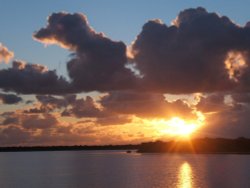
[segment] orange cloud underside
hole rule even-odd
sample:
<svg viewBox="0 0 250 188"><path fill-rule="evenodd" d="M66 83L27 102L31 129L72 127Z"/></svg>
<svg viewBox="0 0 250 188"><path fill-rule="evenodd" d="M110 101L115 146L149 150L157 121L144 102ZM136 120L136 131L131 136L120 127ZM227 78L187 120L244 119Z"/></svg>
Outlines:
<svg viewBox="0 0 250 188"><path fill-rule="evenodd" d="M138 143L146 141L171 139L176 138L189 137L195 134L196 130L202 129L205 123L205 117L201 112L196 119L185 120L178 117L173 117L169 119L144 119L136 117L133 118L132 122L123 125L103 126L99 126L95 127L95 131L92 133L96 137L103 143L114 143L112 142L119 143ZM77 125L80 126L82 125Z"/></svg>

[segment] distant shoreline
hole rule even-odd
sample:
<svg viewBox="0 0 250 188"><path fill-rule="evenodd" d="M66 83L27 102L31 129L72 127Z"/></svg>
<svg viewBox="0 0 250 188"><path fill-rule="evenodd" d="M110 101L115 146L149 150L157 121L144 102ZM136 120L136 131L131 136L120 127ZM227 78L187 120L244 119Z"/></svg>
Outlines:
<svg viewBox="0 0 250 188"><path fill-rule="evenodd" d="M246 138L229 139L221 138L203 138L201 139L195 139L183 141L174 141L164 142L160 141L143 143L139 144L117 145L88 146L86 145L80 146L82 145L68 146L20 146L0 147L0 152L23 152L46 151L88 151L109 150L125 150L128 154L132 150L136 150L136 152L141 153L160 153L183 154L223 154L221 155L228 154L239 154L250 155L250 139Z"/></svg>
<svg viewBox="0 0 250 188"><path fill-rule="evenodd" d="M202 155L227 155L227 154L234 155L250 155L250 152L153 152L147 151L149 152L143 152L137 151L138 153L147 154L187 154Z"/></svg>
<svg viewBox="0 0 250 188"><path fill-rule="evenodd" d="M140 145L106 145L102 146L22 146L4 147L0 147L0 152L25 152L42 151L82 151L107 150L138 150L138 146Z"/></svg>
<svg viewBox="0 0 250 188"><path fill-rule="evenodd" d="M163 142L162 141L143 143L141 144L138 150L139 153L183 153L204 154L250 154L250 139L245 138L241 137L241 138L234 139L216 138L207 138L197 139L177 141Z"/></svg>

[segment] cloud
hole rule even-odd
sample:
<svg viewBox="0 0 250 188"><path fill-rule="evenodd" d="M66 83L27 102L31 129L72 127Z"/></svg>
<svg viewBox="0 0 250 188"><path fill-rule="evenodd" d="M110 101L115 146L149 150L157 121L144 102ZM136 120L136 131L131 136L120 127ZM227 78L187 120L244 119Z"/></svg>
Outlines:
<svg viewBox="0 0 250 188"><path fill-rule="evenodd" d="M20 123L19 120L19 116L13 111L8 111L10 112L5 112L1 114L0 115L0 116L2 120L0 124L0 126L3 125L18 125Z"/></svg>
<svg viewBox="0 0 250 188"><path fill-rule="evenodd" d="M58 123L57 116L51 113L52 114L47 113L37 114L26 114L19 110L18 110L14 112L8 112L1 114L1 117L4 118L1 124L4 125L10 125L21 126L22 128L34 130L41 129L45 129L52 128L58 125Z"/></svg>
<svg viewBox="0 0 250 188"><path fill-rule="evenodd" d="M23 111L23 113L32 114L47 113L52 112L54 109L50 107L44 106L40 105L42 106L37 107L33 107Z"/></svg>
<svg viewBox="0 0 250 188"><path fill-rule="evenodd" d="M104 109L99 102L94 100L92 97L88 96L84 98L76 98L76 95L70 95L59 96L45 95L37 95L36 98L39 101L29 108L22 111L25 114L30 114L34 115L33 117L38 118L42 115L46 115L50 113L60 113L61 117L82 118L91 118L87 121L101 125L107 125L122 124L130 122L131 118L126 114L119 114L115 112L109 111L108 109ZM25 116L28 117L30 116Z"/></svg>
<svg viewBox="0 0 250 188"><path fill-rule="evenodd" d="M158 20L152 20L147 22L143 27L142 31L137 37L132 46L132 51L134 58L134 62L143 76L143 81L142 86L150 90L176 94L200 92L206 92L229 91L234 89L241 83L242 79L249 83L250 77L248 53L250 49L250 28L247 26L242 27L235 24L228 18L224 16L220 16L215 13L209 13L203 8L197 8L195 9L187 9L181 12L175 20L172 25L168 26ZM231 58L230 63L226 68L225 62L227 58ZM240 61L246 61L244 65L240 66ZM246 83L242 87L249 87Z"/></svg>
<svg viewBox="0 0 250 188"><path fill-rule="evenodd" d="M86 98L78 99L74 101L70 104L72 106L69 108L64 110L62 113L63 116L73 116L79 118L84 118L82 117L89 118L95 118L102 117L107 115L108 114L101 109L100 109L95 102L92 97L88 96Z"/></svg>
<svg viewBox="0 0 250 188"><path fill-rule="evenodd" d="M139 34L131 47L132 58L126 56L128 47L123 42L111 40L102 33L96 32L89 24L85 15L78 13L73 14L62 12L51 14L48 18L47 25L34 33L33 38L45 44L55 44L72 51L72 57L67 63L68 74L71 82L67 82L64 78L57 75L55 71L48 70L45 66L34 64L29 64L18 61L13 61L13 67L0 71L0 78L8 77L10 79L1 79L0 83L0 87L7 91L12 91L25 94L58 94L73 93L85 91L113 91L126 90L154 92L178 94L184 94L198 92L210 92L240 90L249 90L250 76L249 55L250 45L250 29L249 24L242 26L238 26L225 16L220 16L215 13L209 13L204 8L200 8L193 9L187 9L179 13L178 17L174 20L172 25L168 26L159 20L151 20L145 23L140 34ZM128 62L132 60L132 64Z"/></svg>
<svg viewBox="0 0 250 188"><path fill-rule="evenodd" d="M250 119L249 116L250 110L250 106L248 105L244 105L236 104L232 106L226 106L222 109L221 110L211 114L206 115L206 124L199 132L200 135L211 137L224 137L229 138L246 137L250 137L249 130L249 123Z"/></svg>
<svg viewBox="0 0 250 188"><path fill-rule="evenodd" d="M37 103L36 103L30 108L23 111L25 113L49 113L58 110L65 109L69 106L75 103L76 99L76 95L74 94L67 94L65 95L60 96L44 95L36 95Z"/></svg>
<svg viewBox="0 0 250 188"><path fill-rule="evenodd" d="M228 104L225 99L228 94L226 95L222 93L218 93L216 94L212 94L201 98L199 102L196 106L197 109L205 113L206 119L206 124L199 131L197 135L201 136L216 137L223 137L236 138L241 136L246 137L250 137L249 130L249 126L250 116L249 118L250 108L249 98L248 94L239 93L235 93L231 94L231 100Z"/></svg>
<svg viewBox="0 0 250 188"><path fill-rule="evenodd" d="M22 98L14 94L10 94L0 93L0 102L1 100L3 104L16 104L22 101Z"/></svg>
<svg viewBox="0 0 250 188"><path fill-rule="evenodd" d="M36 100L28 108L2 114L0 132L0 143L7 144L35 144L104 143L127 141L128 139L124 134L132 135L129 130L136 123L137 128L132 131L141 136L135 137L140 141L146 138L154 138L153 134L148 136L149 130L155 131L152 126L143 125L143 119L158 118L167 119L177 116L183 119L197 119L196 110L204 112L207 124L199 130L201 134L211 136L226 136L230 137L249 136L249 127L250 99L249 95L250 73L250 28L248 23L244 26L235 25L229 18L213 13L209 13L203 8L183 10L169 26L158 20L151 20L144 24L141 32L129 48L122 41L113 41L102 33L96 32L89 24L84 14L54 13L49 16L47 25L34 33L33 38L45 44L55 44L67 49L72 53L67 64L67 69L70 80L68 81L63 77L57 75L55 70L49 70L46 66L14 60L10 68L0 70L0 88L4 91L10 91L23 94L36 94ZM183 100L169 101L164 97L164 93L181 94L196 93L197 91L202 93L197 104L188 104ZM23 100L17 95L0 93L0 100L6 104L15 104ZM83 91L99 91L108 93L97 99L90 96L78 99L77 94ZM0 61L9 61L13 54L8 56L1 52ZM227 104L226 98L230 95L232 102ZM116 126L102 127L106 125L123 125L118 128ZM8 50L5 46L1 46L1 50ZM128 48L132 54L128 58ZM79 121L76 125L73 121Z"/></svg>
<svg viewBox="0 0 250 188"><path fill-rule="evenodd" d="M231 95L233 99L236 103L242 103L240 104L244 103L248 103L247 104L249 103L250 105L250 93L234 93Z"/></svg>
<svg viewBox="0 0 250 188"><path fill-rule="evenodd" d="M159 20L151 20L146 23L131 47L132 58L127 56L128 53L126 45L122 42L113 41L101 33L96 32L89 24L85 15L78 13L72 14L63 12L51 14L48 18L48 24L33 34L34 39L46 44L56 44L73 52L72 58L67 64L68 73L71 80L71 88L78 92L83 91L97 91L132 90L180 94L199 92L211 92L237 90L249 90L250 75L249 56L250 45L249 44L250 28L247 24L243 27L237 25L228 18L224 16L220 16L215 13L210 13L200 7L195 9L187 9L179 13L178 17L174 20L172 25L168 26ZM133 67L133 71L127 67ZM132 65L129 61L133 61Z"/></svg>
<svg viewBox="0 0 250 188"><path fill-rule="evenodd" d="M113 41L102 34L104 33L97 33L90 27L85 15L77 13L73 14L62 12L58 13L54 13L49 16L47 26L34 33L33 37L40 42L47 44L56 44L74 52L73 57L67 64L68 74L72 81L72 85L80 91L104 91L116 89L123 89L135 87L136 80L134 74L128 69L125 66L127 62L126 51L126 45L122 42Z"/></svg>
<svg viewBox="0 0 250 188"><path fill-rule="evenodd" d="M2 130L1 129L0 135L1 133L0 140L1 146L7 145L5 146L18 145L22 145L28 143L31 136L32 135L28 132L24 130L20 127L16 126L10 126L6 128Z"/></svg>
<svg viewBox="0 0 250 188"><path fill-rule="evenodd" d="M94 122L101 125L105 125L103 126L107 125L109 126L112 125L119 125L117 126L122 125L128 123L129 123L133 120L132 119L130 116L126 115L117 115L119 114L105 117L96 118L98 119Z"/></svg>
<svg viewBox="0 0 250 188"><path fill-rule="evenodd" d="M21 123L24 128L28 129L32 129L36 130L37 129L46 129L51 128L57 125L58 123L57 119L51 114L43 114L42 116L38 115L26 115L22 116L22 123Z"/></svg>
<svg viewBox="0 0 250 188"><path fill-rule="evenodd" d="M112 137L112 139L108 139L112 134L105 132L108 128L112 133L112 128L106 127L104 130L101 125L110 125L111 122L115 123L115 117L113 120L106 118L102 119L98 124L94 121L89 121L85 120L78 123L72 123L61 121L57 113L51 114L41 114L37 115L31 114L24 114L21 112L15 111L17 112L8 112L1 114L1 118L5 118L6 123L2 126L0 126L0 140L1 146L22 145L22 146L27 145L31 146L38 145L71 145L102 144L106 144L111 142L115 143L116 140L119 144L122 141L118 139L117 135Z"/></svg>
<svg viewBox="0 0 250 188"><path fill-rule="evenodd" d="M101 125L106 125L123 124L131 122L131 118L126 114L119 114L115 112L109 111L109 109L102 108L100 104L91 97L89 96L82 98L77 99L75 95L68 95L57 97L49 95L38 95L36 97L39 103L29 109L22 112L32 114L45 114L55 112L61 112L61 116L64 117L85 118L91 118L91 120L85 120L87 121Z"/></svg>
<svg viewBox="0 0 250 188"><path fill-rule="evenodd" d="M204 113L216 112L224 110L229 107L229 106L225 104L224 100L225 98L224 94L220 94L216 93L217 94L212 94L205 97L206 96L201 96L199 101L196 107L198 110L203 112Z"/></svg>
<svg viewBox="0 0 250 188"><path fill-rule="evenodd" d="M3 62L7 63L14 57L14 53L12 51L8 50L9 49L0 43L0 62L5 61Z"/></svg>
<svg viewBox="0 0 250 188"><path fill-rule="evenodd" d="M61 94L75 91L70 87L70 84L62 77L57 76L55 71L48 70L46 66L41 65L37 64L29 64L25 62L21 61L13 61L11 68L5 69L0 70L0 87L5 91L12 91L17 93L28 94Z"/></svg>
<svg viewBox="0 0 250 188"><path fill-rule="evenodd" d="M104 109L113 113L135 115L139 117L150 118L157 118L155 117L165 118L173 116L178 116L188 118L195 116L192 113L192 109L186 104L183 101L179 100L173 102L169 102L165 100L164 96L162 94L146 93L142 93L127 91L114 91L105 96L101 98L100 102L104 108Z"/></svg>
<svg viewBox="0 0 250 188"><path fill-rule="evenodd" d="M18 124L19 123L19 119L16 117L6 117L2 123L2 125Z"/></svg>
<svg viewBox="0 0 250 188"><path fill-rule="evenodd" d="M66 107L70 104L74 103L76 100L76 95L74 94L70 94L72 95L65 95L61 97L56 97L49 95L37 95L36 98L43 106L48 106L48 105L50 106L59 108Z"/></svg>

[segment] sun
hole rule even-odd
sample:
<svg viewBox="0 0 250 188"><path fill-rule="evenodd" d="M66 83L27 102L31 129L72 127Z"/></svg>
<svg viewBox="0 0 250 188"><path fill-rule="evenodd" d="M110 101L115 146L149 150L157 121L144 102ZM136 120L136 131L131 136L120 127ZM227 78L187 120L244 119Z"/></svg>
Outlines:
<svg viewBox="0 0 250 188"><path fill-rule="evenodd" d="M172 117L172 118L168 120L162 119L156 119L150 122L157 128L157 129L161 135L166 135L184 137L189 137L203 125L203 120L197 119L199 120L185 120L181 118L177 117Z"/></svg>
<svg viewBox="0 0 250 188"><path fill-rule="evenodd" d="M168 121L166 121L166 129L161 131L174 135L187 136L193 133L198 127L198 125L193 122L187 122L184 120L178 117L174 117Z"/></svg>

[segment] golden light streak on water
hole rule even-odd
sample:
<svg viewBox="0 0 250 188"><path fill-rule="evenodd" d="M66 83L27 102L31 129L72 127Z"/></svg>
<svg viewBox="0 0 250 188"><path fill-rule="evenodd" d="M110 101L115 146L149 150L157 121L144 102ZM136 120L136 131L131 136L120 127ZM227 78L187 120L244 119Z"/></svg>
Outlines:
<svg viewBox="0 0 250 188"><path fill-rule="evenodd" d="M178 179L178 186L176 187L181 188L192 188L193 186L193 174L191 166L188 164L190 163L184 162L181 166L179 170Z"/></svg>

